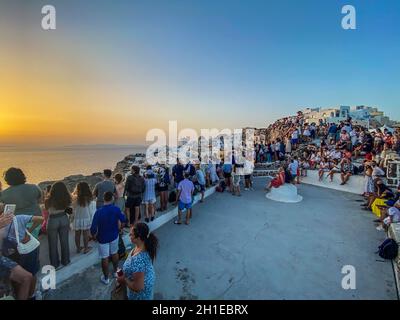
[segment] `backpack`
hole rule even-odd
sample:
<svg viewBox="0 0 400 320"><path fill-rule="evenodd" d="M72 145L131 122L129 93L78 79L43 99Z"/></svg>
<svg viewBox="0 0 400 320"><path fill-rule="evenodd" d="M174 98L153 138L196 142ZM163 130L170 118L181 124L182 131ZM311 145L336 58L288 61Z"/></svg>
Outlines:
<svg viewBox="0 0 400 320"><path fill-rule="evenodd" d="M386 259L390 259L388 260L394 259L397 257L398 253L398 245L396 241L393 239L389 238L385 240L384 240L382 244L378 247L379 251L377 252L381 258Z"/></svg>
<svg viewBox="0 0 400 320"><path fill-rule="evenodd" d="M169 195L168 199L169 203L173 203L176 202L176 198L177 194L176 196L176 191L171 191L169 194Z"/></svg>
<svg viewBox="0 0 400 320"><path fill-rule="evenodd" d="M144 190L144 181L143 177L139 176L132 176L131 181L130 188L129 190L131 194L141 194Z"/></svg>

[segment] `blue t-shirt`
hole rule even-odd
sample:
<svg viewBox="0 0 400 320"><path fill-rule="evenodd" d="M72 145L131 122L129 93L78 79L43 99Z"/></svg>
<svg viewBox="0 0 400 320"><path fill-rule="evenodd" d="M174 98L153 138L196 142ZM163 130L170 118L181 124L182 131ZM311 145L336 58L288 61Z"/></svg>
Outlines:
<svg viewBox="0 0 400 320"><path fill-rule="evenodd" d="M232 164L226 163L225 163L222 168L223 172L226 173L231 173L232 171Z"/></svg>
<svg viewBox="0 0 400 320"><path fill-rule="evenodd" d="M329 129L328 133L331 134L336 134L337 130L337 129L336 125L332 125Z"/></svg>
<svg viewBox="0 0 400 320"><path fill-rule="evenodd" d="M131 280L134 273L144 272L144 289L138 292L134 292L128 288L128 292L127 292L129 300L152 300L155 280L155 273L153 265L150 256L147 252L141 252L136 255L132 257L131 255L127 258L123 266L123 270L125 277Z"/></svg>
<svg viewBox="0 0 400 320"><path fill-rule="evenodd" d="M119 228L118 221L127 222L126 218L118 207L114 205L105 205L96 211L94 215L90 231L92 235L96 235L97 240L101 244L109 243L117 239L119 235Z"/></svg>

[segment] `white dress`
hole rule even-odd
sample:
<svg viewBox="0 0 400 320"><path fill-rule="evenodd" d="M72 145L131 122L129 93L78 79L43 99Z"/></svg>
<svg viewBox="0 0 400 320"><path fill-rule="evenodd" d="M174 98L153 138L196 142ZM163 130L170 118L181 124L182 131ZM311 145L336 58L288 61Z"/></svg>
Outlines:
<svg viewBox="0 0 400 320"><path fill-rule="evenodd" d="M73 224L74 230L78 231L79 230L89 230L91 226L93 217L96 211L96 202L92 201L88 206L84 207L79 206L76 202L73 206L74 214L74 219Z"/></svg>

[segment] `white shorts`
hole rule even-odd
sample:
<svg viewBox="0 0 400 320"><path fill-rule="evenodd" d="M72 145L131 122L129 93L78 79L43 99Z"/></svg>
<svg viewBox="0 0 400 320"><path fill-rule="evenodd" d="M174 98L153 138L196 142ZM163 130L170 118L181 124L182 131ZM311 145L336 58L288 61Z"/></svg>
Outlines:
<svg viewBox="0 0 400 320"><path fill-rule="evenodd" d="M156 199L151 199L149 200L145 200L144 199L143 204L155 204L156 203Z"/></svg>
<svg viewBox="0 0 400 320"><path fill-rule="evenodd" d="M106 259L112 255L119 253L118 252L118 245L119 239L118 236L115 240L109 243L101 244L99 242L99 254L101 259Z"/></svg>

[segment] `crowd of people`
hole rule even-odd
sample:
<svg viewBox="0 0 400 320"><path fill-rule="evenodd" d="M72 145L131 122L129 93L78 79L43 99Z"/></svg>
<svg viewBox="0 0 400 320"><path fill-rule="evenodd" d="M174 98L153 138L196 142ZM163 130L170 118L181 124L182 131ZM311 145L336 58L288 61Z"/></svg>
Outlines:
<svg viewBox="0 0 400 320"><path fill-rule="evenodd" d="M256 163L279 163L279 169L275 178L267 184L266 189L277 188L286 183L298 184L311 170L318 171L318 180L333 183L335 175L339 176L341 185L347 184L354 175L362 175L365 179L363 196L366 202L362 204L364 210L371 211L377 216L378 230L386 230L390 224L400 222L400 186L394 191L388 186L385 178L391 169L389 160L398 158L400 151L400 130L379 129L373 130L354 124L351 118L338 124L322 122L308 123L301 112L294 117L283 118L270 126L269 131L274 133L267 142L255 144L254 161L246 159L244 163L235 163L235 159L218 165L211 163L183 163L179 161L170 169L167 165L147 166L142 173L140 167L133 165L130 174L125 177L120 173L113 175L112 170L104 169L103 178L92 190L87 182L79 182L71 193L62 181L58 181L42 190L34 184L29 184L22 170L17 168L9 168L3 176L8 186L4 191L0 183L0 239L1 243L0 278L10 282L15 298L23 300L35 298L36 278L40 265L39 257L40 243L37 239L44 234L47 238L50 264L57 270L71 263L70 230L74 230L75 249L77 254L88 254L92 249L90 243L97 240L102 269L101 282L108 286L112 279L126 290L126 299L152 299L155 277L153 264L158 248L158 239L150 230L149 224L154 220L158 212L162 213L172 206L178 206L178 215L174 225L189 224L193 213L194 196L198 193L200 202L204 201L205 192L208 187L217 185L216 190L222 192L226 189L234 196L241 196L241 184L246 191L252 189L252 173ZM127 253L122 237L125 228L129 228L129 234L135 249ZM3 213L7 205L14 205L13 214ZM125 259L121 270L118 269L121 259ZM109 262L113 265L111 274L109 268Z"/></svg>
<svg viewBox="0 0 400 320"><path fill-rule="evenodd" d="M400 160L400 129L390 130L389 128L368 130L368 128L355 124L350 118L337 124L320 121L316 123L308 123L300 111L296 116L282 119L270 126L269 131L274 133L275 139L266 143L258 143L255 147L255 159L257 163L280 161L281 165L275 178L267 184L266 189L277 188L286 183L300 183L299 177L306 177L308 170L316 170L320 181L327 181L333 184L335 175L339 176L341 185L347 184L352 176L358 175L364 178L364 191L362 195L366 201L361 205L365 211L371 211L378 217L375 221L378 230L387 230L390 224L400 222L400 184L395 191L387 185L387 175L396 170L389 160Z"/></svg>
<svg viewBox="0 0 400 320"><path fill-rule="evenodd" d="M152 299L155 275L152 263L156 257L158 241L155 235L151 233L148 224L154 220L157 212L164 212L171 206L178 206L178 219L173 223L182 225L182 214L186 211L185 224L189 225L194 197L198 193L203 203L206 188L216 184L229 169L211 164L205 165L188 163L184 164L179 161L171 170L165 165L157 166L157 172L149 165L142 174L140 167L133 165L130 174L125 177L120 173L114 175L110 169L103 170L103 180L95 185L92 191L87 182L79 182L71 193L64 182L58 181L42 190L36 184L29 184L23 171L18 168L10 168L4 174L4 179L9 186L4 191L0 184L0 226L1 254L0 275L3 282L10 282L13 296L20 300L35 299L36 277L40 267L39 251L40 247L39 237L47 238L50 265L59 270L71 263L70 230L74 230L75 249L77 254L87 254L92 250L91 241L98 241L98 249L102 267L101 282L108 285L113 278L121 285L126 285L128 299ZM125 228L129 228L131 241L136 246L128 255L122 237ZM19 253L19 243L33 243L37 244L27 253ZM15 207L12 214L3 213L7 204ZM125 259L121 273L117 270L121 259ZM10 293L6 285L0 295ZM109 269L110 261L112 265L112 273Z"/></svg>

